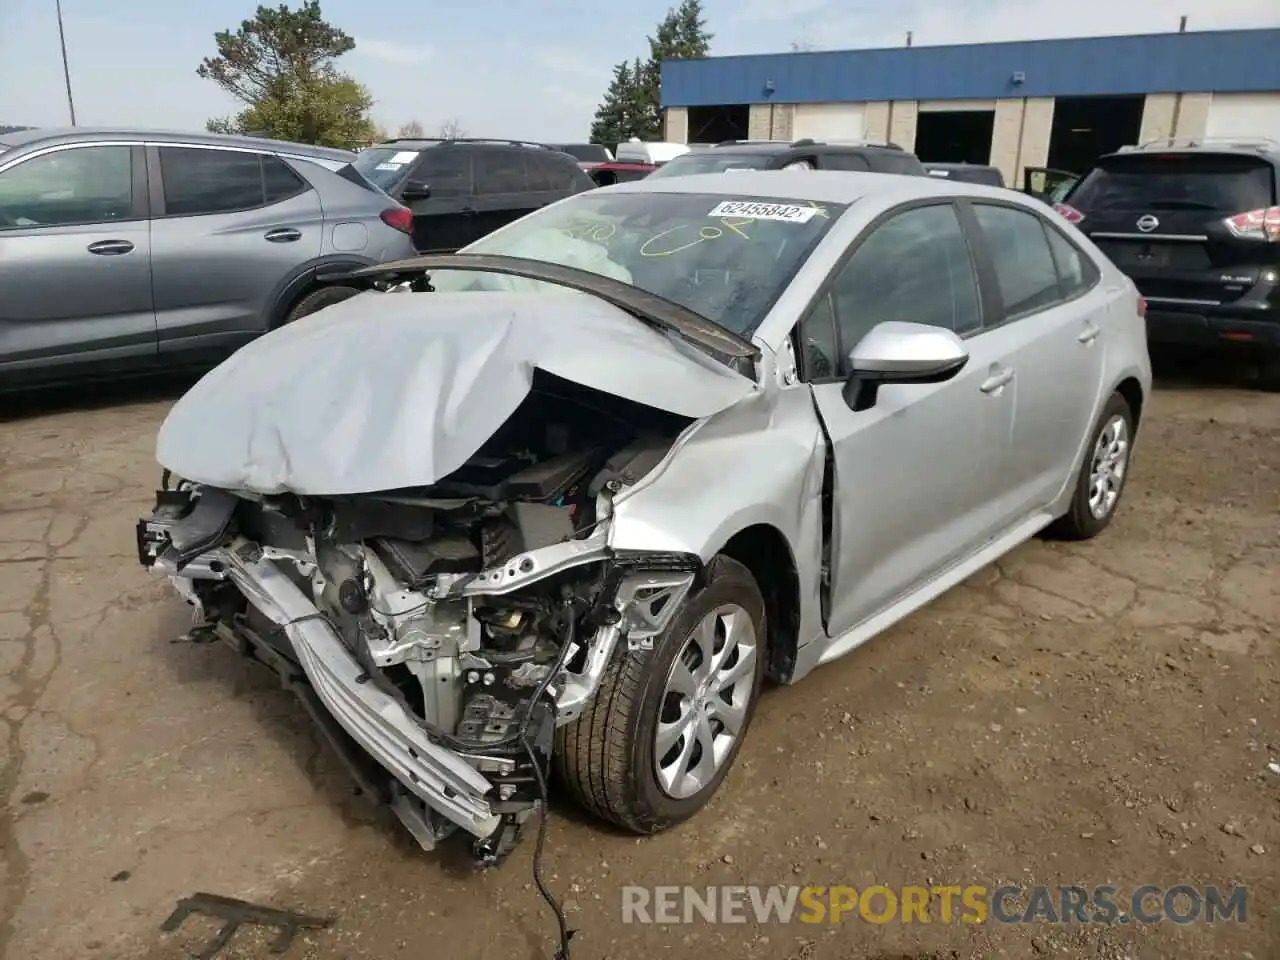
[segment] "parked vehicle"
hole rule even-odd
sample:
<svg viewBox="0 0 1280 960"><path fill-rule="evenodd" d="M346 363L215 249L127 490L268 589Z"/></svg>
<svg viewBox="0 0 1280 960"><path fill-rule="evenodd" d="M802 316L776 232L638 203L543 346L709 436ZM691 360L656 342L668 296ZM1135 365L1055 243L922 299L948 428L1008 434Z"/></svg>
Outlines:
<svg viewBox="0 0 1280 960"><path fill-rule="evenodd" d="M354 170L352 153L262 139L78 128L71 130L27 129L0 136L0 389L212 363L264 332L350 294L351 289L319 283L321 273L343 271L411 254L410 213Z"/></svg>
<svg viewBox="0 0 1280 960"><path fill-rule="evenodd" d="M621 162L650 164L659 166L690 152L691 148L689 144L665 142L643 142L637 139L617 144L614 153L615 159Z"/></svg>
<svg viewBox="0 0 1280 960"><path fill-rule="evenodd" d="M582 194L509 225L452 256L425 256L358 272L375 288L243 349L180 399L160 429L156 456L177 480L138 527L139 561L171 577L200 615L199 635L224 639L280 671L393 808L425 848L460 827L483 863L502 857L545 797L549 765L585 808L635 833L656 833L695 814L719 788L744 739L766 676L791 683L858 646L1043 529L1082 539L1100 534L1117 511L1151 380L1138 291L1091 242L1041 204L1017 193L947 180L817 172L803 177L773 172L642 180Z"/></svg>
<svg viewBox="0 0 1280 960"><path fill-rule="evenodd" d="M995 166L963 163L932 163L924 163L928 175L957 181L981 184L997 187L1006 187L1002 172Z"/></svg>
<svg viewBox="0 0 1280 960"><path fill-rule="evenodd" d="M645 164L614 161L597 165L588 172L592 179L598 186L608 186L618 183L629 182L647 177L651 173L659 168L657 164Z"/></svg>
<svg viewBox="0 0 1280 960"><path fill-rule="evenodd" d="M693 151L671 161L653 174L654 179L715 172L735 172L766 170L827 170L926 175L926 170L915 155L894 144L874 144L863 142L824 142L811 139L802 139L794 141L727 141L707 150Z"/></svg>
<svg viewBox="0 0 1280 960"><path fill-rule="evenodd" d="M1243 351L1259 362L1263 385L1280 389L1280 200L1277 193L1280 174L1280 142L1232 140L1159 141L1102 157L1058 206L1059 212L1087 235L1135 282L1150 306L1146 328L1152 344L1180 344Z"/></svg>
<svg viewBox="0 0 1280 960"><path fill-rule="evenodd" d="M1043 167L1026 167L1023 171L1022 191L1043 201L1050 204L1061 202L1081 177L1078 173L1059 169Z"/></svg>
<svg viewBox="0 0 1280 960"><path fill-rule="evenodd" d="M512 141L466 138L446 140L394 139L361 152L354 167L394 198L413 211L413 242L421 252L452 252L531 212L563 198L596 186L571 156L541 144Z"/></svg>
<svg viewBox="0 0 1280 960"><path fill-rule="evenodd" d="M565 144L553 145L552 149L569 155L578 161L580 168L588 172L601 164L608 163L614 161L614 156L605 145L588 143L586 144Z"/></svg>

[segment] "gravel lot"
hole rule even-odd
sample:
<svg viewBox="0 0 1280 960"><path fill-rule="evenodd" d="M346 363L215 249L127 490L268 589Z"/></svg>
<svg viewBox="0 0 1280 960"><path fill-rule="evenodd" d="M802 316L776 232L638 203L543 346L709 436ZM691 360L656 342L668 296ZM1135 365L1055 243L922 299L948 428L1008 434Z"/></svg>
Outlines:
<svg viewBox="0 0 1280 960"><path fill-rule="evenodd" d="M929 958L1030 957L1279 957L1280 778L1265 769L1280 753L1280 397L1203 379L1164 384L1151 400L1131 482L1115 525L1088 545L1032 542L845 660L764 697L738 766L714 804L684 828L641 842L587 821L562 802L554 805L546 869L579 931L573 957ZM0 819L4 884L0 954L15 959L186 957L215 925L194 919L176 936L157 929L179 897L202 890L339 917L334 929L303 937L286 958L550 958L552 921L529 883L530 841L500 870L476 875L456 854L424 856L358 799L289 696L226 648L172 643L188 623L186 607L136 564L132 527L152 503L154 433L173 395L150 390L12 408L0 428ZM1074 927L867 924L622 927L622 884L997 884L1001 883L1250 884L1247 924ZM244 930L220 957L267 957L266 938Z"/></svg>

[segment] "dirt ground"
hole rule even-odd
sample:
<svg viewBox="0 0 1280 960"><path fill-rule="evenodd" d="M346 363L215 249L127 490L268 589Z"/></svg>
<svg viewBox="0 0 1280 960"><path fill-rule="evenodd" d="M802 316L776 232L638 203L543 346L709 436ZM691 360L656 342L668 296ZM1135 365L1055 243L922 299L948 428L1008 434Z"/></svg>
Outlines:
<svg viewBox="0 0 1280 960"><path fill-rule="evenodd" d="M844 660L764 696L739 763L714 803L686 826L642 842L586 820L562 800L554 804L545 867L553 888L568 901L575 959L729 956L796 960L1087 957L1144 959L1280 957L1277 858L1280 854L1280 778L1266 769L1280 752L1280 397L1206 379L1163 384L1151 400L1126 498L1111 529L1084 546L1033 541ZM154 433L174 393L142 390L20 406L0 426L0 829L3 851L1 954L13 960L188 957L216 926L193 919L176 935L158 930L178 898L202 890L338 918L334 928L303 936L285 958L550 958L553 924L530 882L531 841L500 870L474 874L458 854L420 855L395 826L363 806L288 694L225 647L172 643L188 623L187 609L135 562L133 524L152 502ZM1250 885L1246 924L1087 927L914 924L623 926L623 884L981 884ZM267 957L264 936L243 930L220 957Z"/></svg>

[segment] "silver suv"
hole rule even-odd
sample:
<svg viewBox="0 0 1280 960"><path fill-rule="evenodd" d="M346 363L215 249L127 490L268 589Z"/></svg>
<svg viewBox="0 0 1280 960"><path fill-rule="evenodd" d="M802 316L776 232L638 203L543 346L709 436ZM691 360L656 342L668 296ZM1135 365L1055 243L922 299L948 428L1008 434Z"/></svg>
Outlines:
<svg viewBox="0 0 1280 960"><path fill-rule="evenodd" d="M0 392L45 383L211 364L267 330L352 294L350 288L321 284L317 277L412 255L412 214L354 170L352 153L264 139L120 131L26 129L0 134L0 347Z"/></svg>

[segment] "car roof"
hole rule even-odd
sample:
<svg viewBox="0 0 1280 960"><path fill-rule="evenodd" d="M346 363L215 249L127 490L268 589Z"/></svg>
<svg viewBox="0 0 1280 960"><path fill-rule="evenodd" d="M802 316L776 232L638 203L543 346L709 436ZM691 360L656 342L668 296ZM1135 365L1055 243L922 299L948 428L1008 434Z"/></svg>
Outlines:
<svg viewBox="0 0 1280 960"><path fill-rule="evenodd" d="M554 152L561 152L555 147L547 144L531 141L510 140L499 138L471 138L467 137L445 138L420 137L422 138L392 138L374 143L372 148L400 148L408 150L422 150L434 147L461 145L474 145L508 147L544 150Z"/></svg>
<svg viewBox="0 0 1280 960"><path fill-rule="evenodd" d="M1095 164L1123 157L1166 156L1171 154L1212 156L1221 155L1258 157L1280 164L1280 141L1269 138L1235 137L1205 137L1182 140L1176 138L1147 142L1142 144L1122 147L1117 151L1099 156Z"/></svg>
<svg viewBox="0 0 1280 960"><path fill-rule="evenodd" d="M987 164L976 164L960 162L928 162L923 165L928 169L951 170L992 170L997 169L995 166Z"/></svg>
<svg viewBox="0 0 1280 960"><path fill-rule="evenodd" d="M147 129L74 127L76 128L34 128L0 135L0 144L13 148L38 142L54 144L140 139L161 143L187 143L212 146L230 146L291 154L297 156L334 160L349 161L356 155L352 151L257 137Z"/></svg>
<svg viewBox="0 0 1280 960"><path fill-rule="evenodd" d="M795 141L748 141L726 142L714 145L714 152L719 153L781 153L820 147L825 151L847 152L872 151L892 151L896 154L902 152L898 148L884 144L828 142L810 139L804 139Z"/></svg>
<svg viewBox="0 0 1280 960"><path fill-rule="evenodd" d="M1020 195L1003 188L911 174L900 174L817 170L800 173L782 170L767 171L745 171L728 175L722 172L655 179L648 178L602 188L593 192L699 194L848 204L863 198L879 194L901 197L964 196L998 199L1005 202Z"/></svg>

